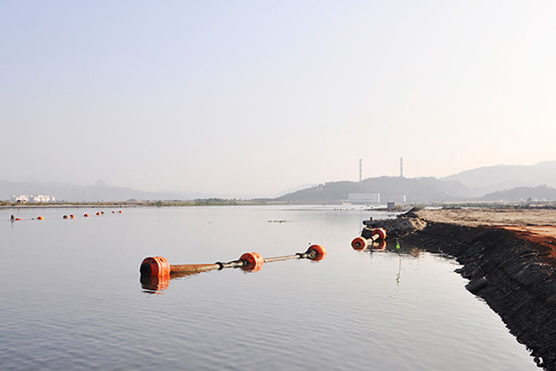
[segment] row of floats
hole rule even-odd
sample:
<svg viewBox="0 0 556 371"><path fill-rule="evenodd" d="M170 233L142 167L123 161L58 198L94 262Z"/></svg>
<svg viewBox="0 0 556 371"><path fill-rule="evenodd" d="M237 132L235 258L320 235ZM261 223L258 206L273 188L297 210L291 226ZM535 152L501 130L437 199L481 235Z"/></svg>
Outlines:
<svg viewBox="0 0 556 371"><path fill-rule="evenodd" d="M73 214L64 214L61 219L75 219L77 215ZM16 221L20 221L25 220L20 217L16 217L12 214L10 219L12 222ZM30 218L30 220L44 220L44 216L38 216L35 218ZM122 210L118 210L118 211L113 210L111 214L122 214L123 212ZM106 213L103 211L99 211L95 213L95 215L100 216ZM90 217L90 213L86 213L82 215L86 218Z"/></svg>
<svg viewBox="0 0 556 371"><path fill-rule="evenodd" d="M143 289L148 293L158 293L159 291L167 289L171 279L214 270L221 270L225 268L239 268L245 271L251 272L260 271L265 263L294 259L306 259L318 262L322 260L326 257L327 253L326 249L319 245L311 245L305 252L287 256L268 258L263 258L258 252L251 252L245 253L237 260L226 262L218 262L211 264L195 264L171 265L166 258L161 256L147 257L142 261L139 269L140 273L140 281ZM387 245L386 241L387 235L386 230L382 228L364 228L360 237L356 237L351 244L353 250L362 251L369 249L378 250L385 250Z"/></svg>
<svg viewBox="0 0 556 371"><path fill-rule="evenodd" d="M74 219L75 217L74 213L69 215L63 215L62 219ZM100 216L105 214L105 212L103 211L99 211L94 215ZM112 211L112 214L121 214L124 212L121 210L117 211ZM86 213L82 215L86 218L90 217L90 214Z"/></svg>

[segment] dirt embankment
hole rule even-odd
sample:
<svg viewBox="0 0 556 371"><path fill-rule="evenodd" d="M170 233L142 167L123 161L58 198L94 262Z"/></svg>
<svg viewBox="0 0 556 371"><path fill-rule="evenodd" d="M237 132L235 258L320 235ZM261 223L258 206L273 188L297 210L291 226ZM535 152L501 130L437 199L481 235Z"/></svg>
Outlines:
<svg viewBox="0 0 556 371"><path fill-rule="evenodd" d="M384 227L389 231L389 238L398 238L403 241L415 243L432 252L441 252L455 257L464 266L457 271L470 281L465 288L483 298L492 309L497 312L518 341L526 345L539 366L549 370L556 370L556 248L556 210L456 209L413 210L393 220L369 222L369 227Z"/></svg>

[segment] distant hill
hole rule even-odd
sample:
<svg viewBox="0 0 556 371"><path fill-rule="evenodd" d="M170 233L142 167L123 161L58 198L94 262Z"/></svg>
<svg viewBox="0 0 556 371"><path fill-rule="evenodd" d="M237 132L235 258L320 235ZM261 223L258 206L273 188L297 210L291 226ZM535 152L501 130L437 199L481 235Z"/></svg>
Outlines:
<svg viewBox="0 0 556 371"><path fill-rule="evenodd" d="M490 193L482 197L481 200L488 201L508 201L512 202L541 201L556 201L556 189L545 185L541 186L533 187L518 187L506 190Z"/></svg>
<svg viewBox="0 0 556 371"><path fill-rule="evenodd" d="M335 204L340 203L348 199L349 193L380 193L381 203L392 201L400 202L404 194L407 202L452 201L464 199L469 195L469 190L459 182L455 181L443 181L433 177L421 178L384 177L370 178L366 179L361 182L344 181L327 183L312 187L278 197L276 200L295 203L326 204Z"/></svg>
<svg viewBox="0 0 556 371"><path fill-rule="evenodd" d="M31 182L12 182L0 180L0 200L10 200L12 195L36 195L41 194L54 196L57 201L78 202L90 201L94 202L99 201L124 201L132 199L141 200L160 200L191 199L201 197L201 194L186 194L157 192L159 193L140 191L125 187L118 187L110 186L103 182L99 182L95 185L89 186L82 186L69 184Z"/></svg>
<svg viewBox="0 0 556 371"><path fill-rule="evenodd" d="M325 204L336 204L347 200L349 193L381 193L381 204L389 201L402 202L404 194L406 202L460 201L479 200L502 200L515 201L531 199L555 199L550 192L556 187L556 161L549 161L530 166L512 165L501 165L477 168L439 179L431 177L415 178L391 177L386 176L366 179L361 182L343 181L331 182L302 189L298 187L290 189L286 194L273 200L295 203ZM198 193L160 192L146 192L124 187L111 186L101 181L91 186L38 182L12 182L0 180L0 200L10 200L12 195L26 195L35 194L54 195L58 201L76 202L99 201L156 200L188 200L211 197L234 198L228 195L209 195ZM244 196L240 198L248 198L254 196Z"/></svg>
<svg viewBox="0 0 556 371"><path fill-rule="evenodd" d="M556 161L542 162L538 164L530 166L514 165L499 165L479 168L465 171L457 174L442 178L440 180L449 181L458 181L471 190L473 196L480 196L505 189L509 189L519 187L534 187L544 185L551 187L556 187Z"/></svg>

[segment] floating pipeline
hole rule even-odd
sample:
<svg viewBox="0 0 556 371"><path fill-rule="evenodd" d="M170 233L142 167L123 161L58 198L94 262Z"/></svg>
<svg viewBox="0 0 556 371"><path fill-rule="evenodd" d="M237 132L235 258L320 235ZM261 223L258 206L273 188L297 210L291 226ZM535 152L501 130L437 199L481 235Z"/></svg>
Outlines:
<svg viewBox="0 0 556 371"><path fill-rule="evenodd" d="M387 236L386 230L383 228L378 228L372 229L368 228L364 228L361 236L354 239L351 244L353 249L358 250L364 250L369 246L373 246L376 241L384 241Z"/></svg>
<svg viewBox="0 0 556 371"><path fill-rule="evenodd" d="M140 282L142 287L146 293L155 294L168 288L171 279L192 275L212 270L220 270L226 268L240 268L246 271L253 272L261 270L264 263L293 259L301 259L306 258L315 261L319 261L325 258L327 252L321 245L313 245L304 253L298 253L294 255L269 258L263 258L259 253L244 253L238 260L226 263L218 262L214 264L198 264L176 265L170 265L165 257L149 257L144 259L140 267Z"/></svg>
<svg viewBox="0 0 556 371"><path fill-rule="evenodd" d="M483 299L501 318L519 342L526 345L538 366L550 370L556 370L556 277L555 273L556 257L556 240L546 237L540 241L503 226L471 226L454 223L434 222L419 217L419 210L413 210L393 220L381 221L369 221L367 225L375 227L390 227L400 241L417 245L430 252L443 253L454 257L463 267L455 271L471 281L465 286L467 290Z"/></svg>
<svg viewBox="0 0 556 371"><path fill-rule="evenodd" d="M368 243L364 245L361 245L356 243L354 244L352 240L352 248L355 250L360 252L377 250L382 251L386 250L388 245L386 241L385 240L381 240L379 241L373 241L372 243Z"/></svg>
<svg viewBox="0 0 556 371"><path fill-rule="evenodd" d="M240 268L246 271L257 271L261 270L264 263L295 259L307 259L315 261L319 261L325 258L327 254L326 249L319 245L311 245L306 252L293 255L268 258L264 258L257 252L245 253L237 260L228 262L217 262L213 264L197 264L175 265L170 265L167 259L163 257L148 257L143 260L140 266L140 272L141 276L155 276L160 277L169 276L175 274L181 275L188 274L192 274L214 270L221 270L225 268Z"/></svg>

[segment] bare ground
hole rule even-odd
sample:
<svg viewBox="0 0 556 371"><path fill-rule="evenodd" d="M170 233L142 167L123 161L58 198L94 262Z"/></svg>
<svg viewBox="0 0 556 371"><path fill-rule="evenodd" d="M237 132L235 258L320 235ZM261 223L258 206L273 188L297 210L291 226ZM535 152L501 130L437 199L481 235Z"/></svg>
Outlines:
<svg viewBox="0 0 556 371"><path fill-rule="evenodd" d="M542 245L552 251L547 257L552 259L556 259L556 209L495 209L473 208L463 208L461 209L424 209L417 212L418 216L428 222L454 224L472 227L483 227L498 228L508 230L512 232L519 237L534 243Z"/></svg>

